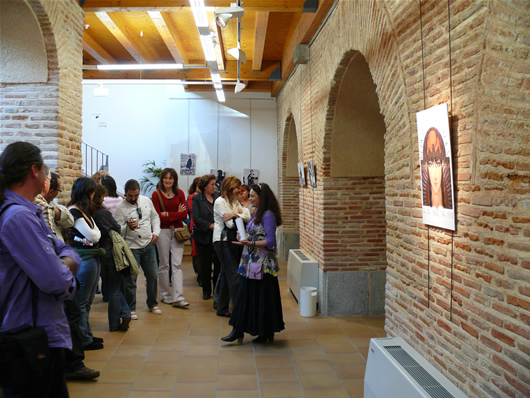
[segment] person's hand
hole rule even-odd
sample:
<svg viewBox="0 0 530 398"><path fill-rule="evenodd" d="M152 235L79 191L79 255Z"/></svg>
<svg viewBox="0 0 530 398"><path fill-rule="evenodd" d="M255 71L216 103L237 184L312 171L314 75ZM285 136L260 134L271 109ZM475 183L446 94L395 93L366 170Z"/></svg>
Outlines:
<svg viewBox="0 0 530 398"><path fill-rule="evenodd" d="M209 228L210 230L214 230L214 228L215 224L213 223L211 224L210 224Z"/></svg>
<svg viewBox="0 0 530 398"><path fill-rule="evenodd" d="M71 257L65 256L60 258L62 259L61 260L64 265L69 268L69 269L75 276L76 272L76 266L75 262Z"/></svg>
<svg viewBox="0 0 530 398"><path fill-rule="evenodd" d="M187 209L187 207L183 204L181 203L179 206L179 207L178 211L180 212L188 210Z"/></svg>
<svg viewBox="0 0 530 398"><path fill-rule="evenodd" d="M157 240L158 240L158 236L157 235L153 233L152 236L151 244L152 242L152 244L156 244Z"/></svg>
<svg viewBox="0 0 530 398"><path fill-rule="evenodd" d="M239 207L238 212L238 214L242 214L243 212L243 208L241 207Z"/></svg>
<svg viewBox="0 0 530 398"><path fill-rule="evenodd" d="M251 243L249 241L243 240L245 241L234 241L231 243L241 246L250 246ZM239 236L238 237L239 239Z"/></svg>
<svg viewBox="0 0 530 398"><path fill-rule="evenodd" d="M59 209L55 208L54 211L54 217L55 221L59 221L61 216L61 211Z"/></svg>
<svg viewBox="0 0 530 398"><path fill-rule="evenodd" d="M133 230L138 228L138 224L136 220L132 218L131 218L128 223L130 228Z"/></svg>

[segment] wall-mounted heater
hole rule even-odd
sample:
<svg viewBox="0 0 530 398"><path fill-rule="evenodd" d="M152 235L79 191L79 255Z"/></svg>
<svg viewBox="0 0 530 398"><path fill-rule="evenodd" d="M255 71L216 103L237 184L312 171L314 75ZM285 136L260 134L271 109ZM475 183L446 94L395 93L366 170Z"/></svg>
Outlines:
<svg viewBox="0 0 530 398"><path fill-rule="evenodd" d="M287 271L288 286L292 293L299 302L300 299L300 287L319 287L318 280L318 263L307 256L299 249L291 249L289 252Z"/></svg>
<svg viewBox="0 0 530 398"><path fill-rule="evenodd" d="M370 342L368 359L364 382L364 398L467 398L464 394L432 365L401 338L373 338Z"/></svg>

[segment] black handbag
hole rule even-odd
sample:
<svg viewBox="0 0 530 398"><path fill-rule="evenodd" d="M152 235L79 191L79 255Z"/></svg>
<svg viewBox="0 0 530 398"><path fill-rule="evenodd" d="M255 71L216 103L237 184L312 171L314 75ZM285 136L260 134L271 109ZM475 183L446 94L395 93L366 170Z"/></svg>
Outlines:
<svg viewBox="0 0 530 398"><path fill-rule="evenodd" d="M32 303L33 327L26 324L6 331L0 332L0 387L5 388L9 388L15 391L24 391L26 387L30 387L32 382L42 376L49 363L49 352L48 338L44 328L36 326L36 287L32 281Z"/></svg>

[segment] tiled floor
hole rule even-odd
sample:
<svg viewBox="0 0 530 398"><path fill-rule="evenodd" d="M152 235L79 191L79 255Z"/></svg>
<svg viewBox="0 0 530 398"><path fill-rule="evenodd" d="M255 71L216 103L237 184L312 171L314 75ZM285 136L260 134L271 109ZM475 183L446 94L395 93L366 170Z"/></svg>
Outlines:
<svg viewBox="0 0 530 398"><path fill-rule="evenodd" d="M223 343L218 339L231 331L227 318L217 317L212 307L213 300L203 301L201 289L197 285L190 261L183 263L185 278L185 295L190 304L188 311L161 304L162 316L148 313L145 303L145 280L141 275L138 280L138 320L132 322L128 333L108 332L107 305L103 303L101 295L97 295L91 311L91 325L95 335L105 339L105 349L86 352L86 366L101 371L100 379L88 382L69 382L70 397L122 398L140 398L196 397L200 398L355 397L363 397L363 381L370 337L384 337L384 317L365 318L357 317L331 318L317 317L305 318L299 315L297 303L288 290L286 282L286 263L281 263L280 281L286 330L275 336L274 344L252 345L251 336L246 335L243 345Z"/></svg>

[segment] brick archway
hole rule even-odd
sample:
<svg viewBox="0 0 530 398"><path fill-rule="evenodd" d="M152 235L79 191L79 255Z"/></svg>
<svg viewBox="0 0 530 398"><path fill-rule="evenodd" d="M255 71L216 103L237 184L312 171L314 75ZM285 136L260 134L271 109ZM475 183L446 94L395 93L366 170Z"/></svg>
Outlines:
<svg viewBox="0 0 530 398"><path fill-rule="evenodd" d="M298 146L299 138L297 132L294 116L291 112L286 119L283 128L283 144L281 148L281 163L279 181L279 198L282 205L282 210L283 224L280 228L280 235L279 256L285 260L288 258L289 250L299 248L299 222L300 204L299 195L300 189L297 169L297 165L302 154Z"/></svg>

